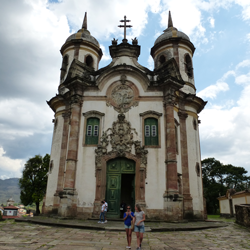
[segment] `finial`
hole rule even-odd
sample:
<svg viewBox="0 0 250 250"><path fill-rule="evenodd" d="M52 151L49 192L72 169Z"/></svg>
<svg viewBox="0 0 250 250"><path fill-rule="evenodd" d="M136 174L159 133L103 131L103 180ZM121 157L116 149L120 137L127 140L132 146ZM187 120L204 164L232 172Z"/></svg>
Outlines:
<svg viewBox="0 0 250 250"><path fill-rule="evenodd" d="M168 28L173 27L173 24L171 15L171 11L169 11L168 25Z"/></svg>
<svg viewBox="0 0 250 250"><path fill-rule="evenodd" d="M120 20L120 22L124 22L124 25L119 25L118 27L122 28L123 26L124 30L124 37L123 41L122 39L123 43L127 43L126 34L126 28L131 28L132 26L131 25L127 25L127 22L130 22L130 20L128 20L127 21L126 16L124 16L124 20Z"/></svg>
<svg viewBox="0 0 250 250"><path fill-rule="evenodd" d="M84 21L83 19L82 29L86 29L87 31L87 12L85 12Z"/></svg>

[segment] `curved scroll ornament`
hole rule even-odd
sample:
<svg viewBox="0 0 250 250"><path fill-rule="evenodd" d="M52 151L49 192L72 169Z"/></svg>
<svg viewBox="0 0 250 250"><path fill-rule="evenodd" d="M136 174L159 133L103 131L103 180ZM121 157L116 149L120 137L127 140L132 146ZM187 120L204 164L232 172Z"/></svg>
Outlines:
<svg viewBox="0 0 250 250"><path fill-rule="evenodd" d="M103 133L101 138L100 143L95 150L96 155L95 158L96 166L96 170L101 169L101 160L104 155L111 154L115 153L118 157L124 157L127 153L131 153L134 145L135 152L141 159L141 168L146 169L147 165L147 157L148 151L143 148L140 141L133 141L134 133L137 134L136 129L132 128L130 122L127 121L124 114L119 114L117 121L113 122L112 127L107 130ZM111 143L112 150L108 152L107 147Z"/></svg>

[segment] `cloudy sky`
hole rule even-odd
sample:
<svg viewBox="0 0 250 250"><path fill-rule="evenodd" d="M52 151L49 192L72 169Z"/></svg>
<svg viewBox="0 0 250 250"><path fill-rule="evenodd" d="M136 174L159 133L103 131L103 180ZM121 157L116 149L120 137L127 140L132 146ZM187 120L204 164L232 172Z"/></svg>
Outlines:
<svg viewBox="0 0 250 250"><path fill-rule="evenodd" d="M53 114L46 102L56 94L59 81L61 58L59 50L69 35L81 28L82 20L86 10L88 14L88 29L101 45L104 55L99 67L105 67L110 61L108 47L114 37L122 40L122 30L118 28L119 22L125 14L133 26L128 33L128 38L137 37L141 46L141 55L139 59L139 63L153 70L153 62L150 56L150 50L155 40L167 26L167 13L171 10L174 26L188 35L196 48L193 60L197 95L209 102L200 115L201 124L200 131L202 158L214 157L222 162L244 167L250 172L250 21L250 0L244 0L135 0L120 1L116 0L62 0L58 1L44 0L2 0L0 11L0 159L0 178L20 177L24 164L29 158L39 154L44 155L50 152L53 126L52 122Z"/></svg>

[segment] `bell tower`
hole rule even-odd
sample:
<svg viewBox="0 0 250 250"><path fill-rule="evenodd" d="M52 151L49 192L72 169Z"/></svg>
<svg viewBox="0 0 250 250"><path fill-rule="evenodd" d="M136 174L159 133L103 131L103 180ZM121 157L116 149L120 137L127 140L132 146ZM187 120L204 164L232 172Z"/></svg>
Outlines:
<svg viewBox="0 0 250 250"><path fill-rule="evenodd" d="M60 85L66 78L68 73L69 67L74 59L76 59L81 62L85 64L91 70L98 70L100 61L102 56L102 51L100 47L99 43L90 33L87 28L87 11L85 14L83 22L82 27L78 32L71 35L67 38L60 51L62 55L62 62L60 80Z"/></svg>
<svg viewBox="0 0 250 250"><path fill-rule="evenodd" d="M185 86L181 89L186 93L195 94L196 90L194 81L193 66L192 59L195 49L194 45L186 34L180 31L173 26L173 22L172 20L171 13L169 10L168 28L163 31L164 33L157 38L151 50L151 55L154 61L154 68L156 71L161 69L165 67L165 62L172 58L174 58L179 68L180 73L182 78L185 82Z"/></svg>

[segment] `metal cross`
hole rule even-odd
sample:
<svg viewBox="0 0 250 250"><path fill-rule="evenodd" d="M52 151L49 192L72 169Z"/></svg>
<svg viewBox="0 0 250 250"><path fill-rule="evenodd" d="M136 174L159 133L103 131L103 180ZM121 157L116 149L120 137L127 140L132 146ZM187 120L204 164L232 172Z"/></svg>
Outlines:
<svg viewBox="0 0 250 250"><path fill-rule="evenodd" d="M129 25L126 25L127 22L130 22L130 20L126 20L126 16L124 16L124 20L120 20L120 22L124 22L124 25L119 25L118 27L122 28L123 26L124 28L124 40L126 40L126 28L130 28L133 26Z"/></svg>

